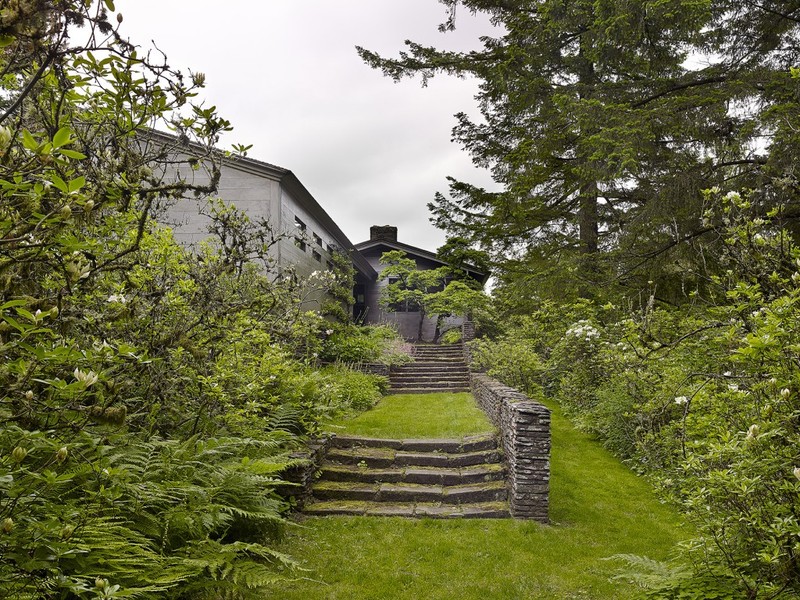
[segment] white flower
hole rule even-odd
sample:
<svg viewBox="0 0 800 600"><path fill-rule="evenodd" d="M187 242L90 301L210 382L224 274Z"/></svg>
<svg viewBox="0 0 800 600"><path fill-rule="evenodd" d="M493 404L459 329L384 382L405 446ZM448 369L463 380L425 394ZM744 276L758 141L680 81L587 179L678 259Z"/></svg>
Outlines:
<svg viewBox="0 0 800 600"><path fill-rule="evenodd" d="M333 334L335 332L331 329L327 329L325 332L326 335L329 336Z"/></svg>
<svg viewBox="0 0 800 600"><path fill-rule="evenodd" d="M748 440L751 440L758 436L760 429L759 431L759 426L756 424L754 424L749 427L746 438L747 437Z"/></svg>
<svg viewBox="0 0 800 600"><path fill-rule="evenodd" d="M791 391L787 388L782 388L780 392L780 396L784 399L788 399L791 394Z"/></svg>
<svg viewBox="0 0 800 600"><path fill-rule="evenodd" d="M733 191L729 191L724 197L725 200L732 201L738 201L741 199L741 195L737 192Z"/></svg>
<svg viewBox="0 0 800 600"><path fill-rule="evenodd" d="M689 400L686 396L679 396L674 399L675 404L680 405L684 405L688 404Z"/></svg>
<svg viewBox="0 0 800 600"><path fill-rule="evenodd" d="M793 473L795 477L799 480L800 480L800 467L796 467L793 469Z"/></svg>
<svg viewBox="0 0 800 600"><path fill-rule="evenodd" d="M126 295L118 294L112 294L107 298L107 302L111 303L114 302L124 304L126 304L127 300L125 296Z"/></svg>
<svg viewBox="0 0 800 600"><path fill-rule="evenodd" d="M93 371L84 372L77 368L72 372L77 381L84 383L85 387L89 387L98 381L98 375Z"/></svg>

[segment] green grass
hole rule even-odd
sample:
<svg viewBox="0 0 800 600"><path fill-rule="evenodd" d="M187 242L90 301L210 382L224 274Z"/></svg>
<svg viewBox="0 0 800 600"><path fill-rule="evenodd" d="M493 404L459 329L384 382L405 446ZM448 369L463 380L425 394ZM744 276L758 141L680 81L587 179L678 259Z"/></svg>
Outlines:
<svg viewBox="0 0 800 600"><path fill-rule="evenodd" d="M471 394L467 393L433 393L431 394L414 394L392 395L385 397L372 409L353 418L337 421L328 425L327 429L337 433L383 438L457 438L474 434L492 432L494 428L486 416L477 406Z"/></svg>
<svg viewBox="0 0 800 600"><path fill-rule="evenodd" d="M602 559L618 553L632 553L664 560L686 532L681 530L676 513L656 500L649 486L587 436L577 431L556 409L552 421L551 526L512 520L480 520L446 521L340 517L308 518L289 534L279 550L298 558L309 571L296 581L279 584L273 597L289 600L409 600L423 598L434 600L457 598L461 600L624 599L641 598L641 591L623 582L610 580L619 565Z"/></svg>

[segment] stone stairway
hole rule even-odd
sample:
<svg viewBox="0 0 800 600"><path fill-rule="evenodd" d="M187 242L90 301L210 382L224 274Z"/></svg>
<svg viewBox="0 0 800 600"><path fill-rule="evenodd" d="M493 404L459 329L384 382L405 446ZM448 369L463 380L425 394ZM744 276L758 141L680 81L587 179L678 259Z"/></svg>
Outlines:
<svg viewBox="0 0 800 600"><path fill-rule="evenodd" d="M397 440L344 436L334 437L321 468L320 476L313 488L314 501L305 508L305 513L311 515L350 515L449 518L498 518L509 517L504 468L494 435L481 435L458 440L448 439Z"/></svg>
<svg viewBox="0 0 800 600"><path fill-rule="evenodd" d="M392 367L390 374L390 393L406 393L410 394L444 392L465 392L470 391L468 368L464 360L461 344L446 345L418 344L414 348L414 362L403 365Z"/></svg>

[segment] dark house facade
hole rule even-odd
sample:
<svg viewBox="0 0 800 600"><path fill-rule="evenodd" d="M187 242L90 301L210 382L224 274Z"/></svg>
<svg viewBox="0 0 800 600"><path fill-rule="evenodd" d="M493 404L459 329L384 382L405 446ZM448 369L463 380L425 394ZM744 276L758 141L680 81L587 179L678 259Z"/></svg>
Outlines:
<svg viewBox="0 0 800 600"><path fill-rule="evenodd" d="M382 308L379 301L382 291L390 282L386 279L381 279L380 274L385 267L379 261L384 252L396 250L403 251L407 256L415 261L418 269L434 269L447 265L432 252L398 241L398 229L393 226L371 226L369 240L356 244L355 248L377 273L376 279L368 285L362 287L356 284L355 295L354 317L368 323L388 323L394 325L403 337L410 340L415 339L418 333L420 316L419 311L412 306L399 307L393 311ZM432 341L435 333L436 315L424 318L422 340ZM467 267L467 275L484 284L488 275ZM460 325L462 321L460 318L449 317L444 324L445 329Z"/></svg>

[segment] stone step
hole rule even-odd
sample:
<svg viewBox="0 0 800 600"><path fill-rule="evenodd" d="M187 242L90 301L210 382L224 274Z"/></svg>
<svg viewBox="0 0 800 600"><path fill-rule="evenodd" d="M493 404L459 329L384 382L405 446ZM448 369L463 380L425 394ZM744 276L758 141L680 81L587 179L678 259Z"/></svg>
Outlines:
<svg viewBox="0 0 800 600"><path fill-rule="evenodd" d="M436 439L432 438L416 439L399 439L344 435L335 434L331 437L330 442L332 448L385 448L418 452L429 452L466 453L484 450L492 450L498 448L498 442L496 436L492 434L486 434L467 436L458 439L448 438Z"/></svg>
<svg viewBox="0 0 800 600"><path fill-rule="evenodd" d="M394 381L390 382L390 387L393 389L413 388L426 387L434 390L450 389L454 387L468 387L469 383L468 380L408 380L406 381Z"/></svg>
<svg viewBox="0 0 800 600"><path fill-rule="evenodd" d="M399 373L438 372L456 372L461 373L470 371L464 363L450 363L446 364L440 363L430 363L416 364L412 363L403 366L393 367L390 371L390 375Z"/></svg>
<svg viewBox="0 0 800 600"><path fill-rule="evenodd" d="M454 393L470 392L471 390L468 386L447 388L446 390L438 389L432 389L423 387L419 388L392 388L390 385L389 392L391 394L426 394L439 393L443 391Z"/></svg>
<svg viewBox="0 0 800 600"><path fill-rule="evenodd" d="M369 516L389 516L444 519L451 518L510 518L508 505L504 502L494 502L460 505L449 505L438 503L380 503L360 501L326 501L312 503L303 511L308 515L324 516L331 515Z"/></svg>
<svg viewBox="0 0 800 600"><path fill-rule="evenodd" d="M462 379L468 379L469 375L467 370L461 371L406 371L393 374L389 377L393 380L418 379L422 380L429 379L441 379L445 378Z"/></svg>
<svg viewBox="0 0 800 600"><path fill-rule="evenodd" d="M347 465L324 463L321 468L319 481L339 481L373 483L402 483L444 485L448 486L481 483L492 481L505 480L505 467L501 464L484 464L461 468L413 467L400 467L373 469L360 467L356 465Z"/></svg>
<svg viewBox="0 0 800 600"><path fill-rule="evenodd" d="M478 483L448 486L435 484L390 483L347 482L339 481L321 481L315 484L313 491L314 498L321 500L384 502L421 502L447 504L463 504L500 501L507 499L507 491L505 482L501 480Z"/></svg>
<svg viewBox="0 0 800 600"><path fill-rule="evenodd" d="M403 467L412 466L458 468L501 462L501 455L498 449L490 449L456 453L416 451L407 451L383 447L377 448L364 447L360 448L331 448L326 455L327 462L351 465L362 465L369 468Z"/></svg>

